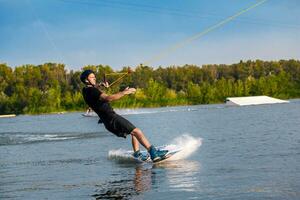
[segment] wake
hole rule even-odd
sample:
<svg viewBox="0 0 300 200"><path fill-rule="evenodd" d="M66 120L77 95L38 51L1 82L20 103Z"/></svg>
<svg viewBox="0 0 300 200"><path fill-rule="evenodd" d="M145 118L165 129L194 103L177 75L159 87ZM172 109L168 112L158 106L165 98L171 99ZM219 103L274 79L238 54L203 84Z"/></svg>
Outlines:
<svg viewBox="0 0 300 200"><path fill-rule="evenodd" d="M167 160L170 160L168 161L175 160L182 160L187 158L197 151L197 150L202 144L202 138L197 138L186 134L183 135L178 137L173 140L170 144L166 145L165 144L165 149L172 151L181 150L181 151L177 153ZM134 160L131 155L133 153L132 149L131 151L122 149L118 149L116 150L110 150L108 154L108 158L111 159L121 161L134 161Z"/></svg>

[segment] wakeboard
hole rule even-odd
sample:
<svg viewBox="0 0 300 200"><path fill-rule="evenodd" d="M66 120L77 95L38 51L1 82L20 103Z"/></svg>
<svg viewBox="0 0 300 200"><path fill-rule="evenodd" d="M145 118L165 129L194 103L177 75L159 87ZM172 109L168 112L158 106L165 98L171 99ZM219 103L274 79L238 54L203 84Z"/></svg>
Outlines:
<svg viewBox="0 0 300 200"><path fill-rule="evenodd" d="M161 162L169 160L171 157L178 153L183 149L179 148L175 148L177 147L170 148L170 145L167 145L163 146L155 147L159 150L167 150L168 152L165 157L158 161L154 162L155 164L157 163L161 163ZM142 163L147 162L152 163L152 160L150 158L146 161L144 161L140 159L133 156L133 151L126 151L123 156L126 157L127 157L137 162L138 163ZM141 151L141 154L145 156L149 154L148 153L147 151Z"/></svg>

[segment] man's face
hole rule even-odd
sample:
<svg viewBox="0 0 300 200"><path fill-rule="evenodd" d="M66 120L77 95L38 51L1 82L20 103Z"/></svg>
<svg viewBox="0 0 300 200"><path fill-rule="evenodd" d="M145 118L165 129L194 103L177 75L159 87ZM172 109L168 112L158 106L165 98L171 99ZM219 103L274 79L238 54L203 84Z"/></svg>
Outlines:
<svg viewBox="0 0 300 200"><path fill-rule="evenodd" d="M89 74L88 78L87 78L89 82L93 85L96 85L96 79L95 74L91 73L92 74Z"/></svg>

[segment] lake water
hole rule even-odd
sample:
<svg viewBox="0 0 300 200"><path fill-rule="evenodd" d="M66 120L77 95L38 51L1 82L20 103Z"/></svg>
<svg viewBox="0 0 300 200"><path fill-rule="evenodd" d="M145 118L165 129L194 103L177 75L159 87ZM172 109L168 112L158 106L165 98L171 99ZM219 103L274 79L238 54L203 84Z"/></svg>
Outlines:
<svg viewBox="0 0 300 200"><path fill-rule="evenodd" d="M225 105L208 105L129 110L118 111L137 126L142 129L152 143L156 145L179 143L191 148L186 142L199 142L193 154L180 160L175 160L157 165L149 164L138 164L109 158L109 152L116 150L131 150L130 138L124 139L118 138L106 131L102 125L97 125L97 117L85 117L78 113L70 113L57 115L19 116L12 118L0 119L0 199L152 199L252 199L300 199L300 100L292 100L291 103L268 105L237 107L229 107Z"/></svg>

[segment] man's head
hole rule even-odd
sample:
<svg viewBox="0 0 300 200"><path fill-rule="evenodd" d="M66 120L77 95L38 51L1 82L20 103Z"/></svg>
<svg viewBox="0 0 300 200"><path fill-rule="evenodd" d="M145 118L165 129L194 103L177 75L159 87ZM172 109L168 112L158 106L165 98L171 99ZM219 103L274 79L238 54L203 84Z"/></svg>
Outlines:
<svg viewBox="0 0 300 200"><path fill-rule="evenodd" d="M84 84L89 85L96 85L96 79L94 71L90 70L87 70L83 71L80 77L80 79Z"/></svg>

